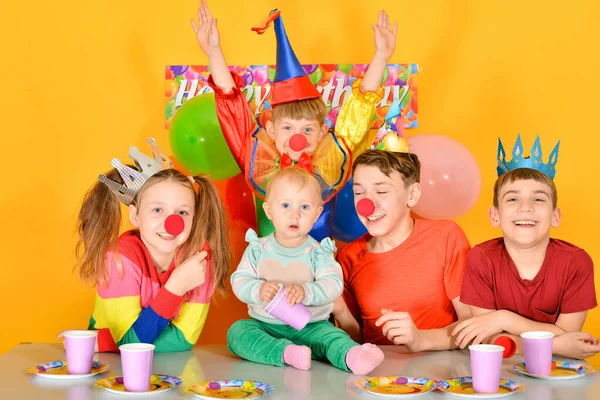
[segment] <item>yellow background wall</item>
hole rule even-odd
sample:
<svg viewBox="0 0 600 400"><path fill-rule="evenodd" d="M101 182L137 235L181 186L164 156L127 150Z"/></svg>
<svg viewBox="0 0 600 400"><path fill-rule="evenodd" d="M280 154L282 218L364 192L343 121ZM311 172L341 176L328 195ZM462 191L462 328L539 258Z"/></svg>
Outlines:
<svg viewBox="0 0 600 400"><path fill-rule="evenodd" d="M145 137L154 136L163 147L168 149L168 135L164 128L164 66L171 64L206 64L188 22L197 9L197 1L74 1L34 2L26 0L4 4L0 24L2 43L2 132L0 140L2 156L0 208L2 216L0 302L3 306L1 353L24 341L52 341L61 328L85 328L93 305L94 291L73 274L76 214L83 194L114 157L125 159L129 145L141 146ZM408 134L435 133L451 136L469 148L476 157L483 174L483 192L473 210L458 220L473 244L500 234L488 224L487 215L495 174L496 137L501 136L511 150L517 133L521 133L528 150L536 134L541 134L546 157L559 137L562 141L556 181L564 217L562 227L553 234L585 248L600 266L600 246L597 239L600 214L596 212L600 186L597 174L600 143L598 125L600 2L582 0L575 2L498 0L478 1L367 1L279 0L232 1L212 0L210 7L219 20L223 47L230 64L263 64L275 62L274 34L254 35L249 28L275 6L284 10L286 28L299 59L304 63L369 63L373 50L371 24L376 21L377 11L385 7L393 19L401 22L393 63L411 62L420 64L419 89L420 127ZM227 326L245 315L244 307L231 296L211 311L200 343L224 343ZM585 328L600 337L600 308L589 313ZM243 249L242 232L235 232L238 257ZM591 361L600 366L600 355Z"/></svg>

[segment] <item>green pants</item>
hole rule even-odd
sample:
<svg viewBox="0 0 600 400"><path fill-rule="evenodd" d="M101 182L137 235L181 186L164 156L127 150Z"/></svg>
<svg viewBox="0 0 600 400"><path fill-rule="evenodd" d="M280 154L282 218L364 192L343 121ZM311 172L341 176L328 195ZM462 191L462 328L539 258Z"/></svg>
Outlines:
<svg viewBox="0 0 600 400"><path fill-rule="evenodd" d="M328 360L335 366L345 371L350 371L346 364L346 356L351 348L360 345L351 339L347 333L327 321L321 321L307 324L305 328L299 331L287 325L279 325L262 322L255 319L237 321L229 328L227 336L229 350L236 355L251 361L270 365L283 366L283 356L285 348L291 344L308 346L312 353L312 359L319 360Z"/></svg>

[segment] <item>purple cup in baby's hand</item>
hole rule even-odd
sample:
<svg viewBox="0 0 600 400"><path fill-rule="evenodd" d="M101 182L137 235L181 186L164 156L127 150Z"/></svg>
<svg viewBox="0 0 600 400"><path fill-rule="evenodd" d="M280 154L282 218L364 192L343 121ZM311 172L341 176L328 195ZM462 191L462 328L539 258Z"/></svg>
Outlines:
<svg viewBox="0 0 600 400"><path fill-rule="evenodd" d="M67 370L70 375L81 375L90 374L92 370L94 352L97 334L97 331L77 330L71 330L63 333L65 350L66 352Z"/></svg>
<svg viewBox="0 0 600 400"><path fill-rule="evenodd" d="M550 375L552 367L553 339L554 333L543 331L532 331L530 332L525 332L520 335L522 340L524 353L526 371L532 374L544 376Z"/></svg>
<svg viewBox="0 0 600 400"><path fill-rule="evenodd" d="M473 390L478 393L496 393L499 389L501 370L504 350L503 346L481 344L479 345L473 345L469 346L470 353L471 367Z"/></svg>
<svg viewBox="0 0 600 400"><path fill-rule="evenodd" d="M121 358L123 377L123 383L126 391L133 392L145 392L149 391L152 371L153 357L155 348L154 344L136 343L120 345L119 347Z"/></svg>
<svg viewBox="0 0 600 400"><path fill-rule="evenodd" d="M298 303L291 307L287 302L287 297L285 294L285 286L280 284L280 288L278 292L271 302L268 303L265 307L265 312L294 328L301 331L311 319L311 313L302 303Z"/></svg>

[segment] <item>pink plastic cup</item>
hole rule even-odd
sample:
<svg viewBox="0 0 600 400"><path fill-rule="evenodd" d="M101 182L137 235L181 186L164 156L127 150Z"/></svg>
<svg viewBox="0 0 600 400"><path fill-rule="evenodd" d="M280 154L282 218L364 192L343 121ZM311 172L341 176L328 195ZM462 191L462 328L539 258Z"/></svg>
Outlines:
<svg viewBox="0 0 600 400"><path fill-rule="evenodd" d="M149 391L153 360L153 356L155 348L154 344L137 343L133 344L125 344L118 347L121 353L121 358L124 386L126 391L133 392L145 392Z"/></svg>
<svg viewBox="0 0 600 400"><path fill-rule="evenodd" d="M81 375L90 374L92 370L94 351L97 335L97 331L77 330L71 330L63 333L64 337L64 343L66 354L67 368L69 375Z"/></svg>
<svg viewBox="0 0 600 400"><path fill-rule="evenodd" d="M271 302L268 303L265 307L265 312L294 328L301 331L311 319L311 313L303 304L299 303L295 304L292 308L287 302L287 297L285 294L285 287L280 284L280 288L278 292Z"/></svg>
<svg viewBox="0 0 600 400"><path fill-rule="evenodd" d="M525 332L520 335L523 343L524 354L526 371L532 374L544 376L550 375L552 366L552 356L553 340L554 334L550 332L540 331L532 331L530 332Z"/></svg>
<svg viewBox="0 0 600 400"><path fill-rule="evenodd" d="M504 349L505 350L503 346L493 345L487 345L473 345L469 346L470 354L473 390L479 393L495 393L499 390L499 386L501 371Z"/></svg>

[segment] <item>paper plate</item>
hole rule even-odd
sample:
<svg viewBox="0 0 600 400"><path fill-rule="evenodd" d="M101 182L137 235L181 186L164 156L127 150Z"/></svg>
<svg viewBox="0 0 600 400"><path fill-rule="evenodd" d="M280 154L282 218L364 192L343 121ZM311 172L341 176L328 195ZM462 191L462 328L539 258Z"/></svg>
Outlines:
<svg viewBox="0 0 600 400"><path fill-rule="evenodd" d="M366 391L371 394L375 395L384 396L390 398L409 398L423 395L435 389L436 385L435 381L424 378L419 378L399 376L384 376L380 377L370 377L356 381L355 384L361 389Z"/></svg>
<svg viewBox="0 0 600 400"><path fill-rule="evenodd" d="M504 379L500 379L500 386L498 392L494 393L475 393L472 386L472 377L461 377L437 382L437 388L442 391L459 397L468 398L502 398L524 390L525 386L517 382Z"/></svg>
<svg viewBox="0 0 600 400"><path fill-rule="evenodd" d="M220 398L242 398L247 399L254 398L258 398L274 391L274 388L270 385L262 382L241 380L220 380L218 381L205 382L186 388L186 392L191 393L201 398L207 399Z"/></svg>
<svg viewBox="0 0 600 400"><path fill-rule="evenodd" d="M70 375L68 373L66 360L60 360L37 365L29 368L26 371L31 374L35 374L41 377L52 379L78 379L85 378L97 375L106 371L109 369L109 365L101 362L93 362L92 366L92 370L90 374Z"/></svg>
<svg viewBox="0 0 600 400"><path fill-rule="evenodd" d="M595 372L594 368L588 365L570 362L554 361L550 375L546 376L538 375L527 372L525 363L523 362L514 365L513 369L517 372L524 375L541 379L556 380L567 380L580 378L590 373Z"/></svg>
<svg viewBox="0 0 600 400"><path fill-rule="evenodd" d="M167 391L181 384L182 380L178 377L160 374L151 375L150 389L146 392L130 392L126 391L123 382L123 376L114 376L96 381L96 385L100 386L109 391L121 395L134 395L138 396L143 395L150 395Z"/></svg>

